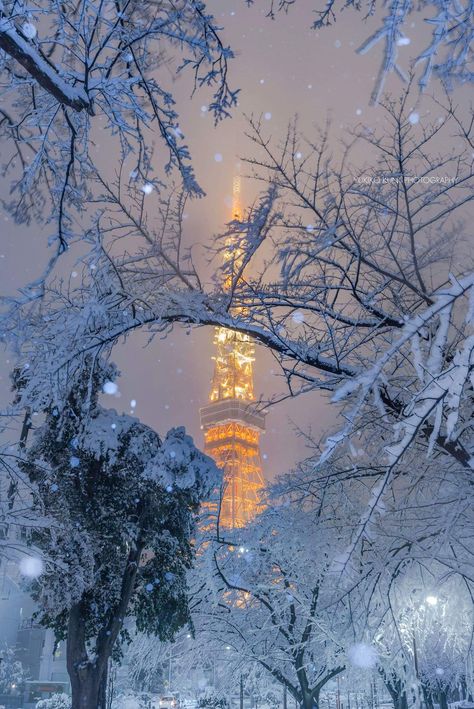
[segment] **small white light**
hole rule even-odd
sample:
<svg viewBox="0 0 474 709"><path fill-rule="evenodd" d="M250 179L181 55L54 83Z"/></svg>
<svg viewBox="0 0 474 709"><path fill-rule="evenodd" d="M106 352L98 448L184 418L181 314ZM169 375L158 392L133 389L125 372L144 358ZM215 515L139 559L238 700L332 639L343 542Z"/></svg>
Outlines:
<svg viewBox="0 0 474 709"><path fill-rule="evenodd" d="M427 603L432 606L436 606L438 602L438 598L435 596L430 595L426 597L426 603Z"/></svg>

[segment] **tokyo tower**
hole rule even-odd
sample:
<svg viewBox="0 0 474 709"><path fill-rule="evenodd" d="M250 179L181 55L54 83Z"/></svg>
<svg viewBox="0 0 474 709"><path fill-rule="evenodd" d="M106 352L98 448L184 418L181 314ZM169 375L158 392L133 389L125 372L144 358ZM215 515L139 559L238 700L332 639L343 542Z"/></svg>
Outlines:
<svg viewBox="0 0 474 709"><path fill-rule="evenodd" d="M215 332L214 371L209 399L210 403L200 410L201 426L204 432L205 452L212 457L224 473L224 483L221 497L220 526L229 529L244 527L262 510L262 494L265 483L263 476L260 449L260 435L265 429L265 416L256 409L253 382L253 364L255 357L255 346L250 337L223 327L216 327ZM233 184L233 219L240 220L242 216L240 200L240 177L235 177ZM238 266L239 253L235 243L228 243L225 258L234 258L233 267Z"/></svg>

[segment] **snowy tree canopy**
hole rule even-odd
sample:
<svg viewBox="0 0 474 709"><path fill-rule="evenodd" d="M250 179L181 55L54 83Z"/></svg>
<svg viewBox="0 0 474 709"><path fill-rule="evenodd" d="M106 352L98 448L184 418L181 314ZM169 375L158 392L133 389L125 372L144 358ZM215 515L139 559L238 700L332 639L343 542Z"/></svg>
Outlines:
<svg viewBox="0 0 474 709"><path fill-rule="evenodd" d="M25 682L28 678L28 674L24 669L21 662L16 659L14 649L6 646L0 649L0 694L10 694L15 690L22 690Z"/></svg>
<svg viewBox="0 0 474 709"><path fill-rule="evenodd" d="M52 521L50 528L33 530L30 541L43 552L46 561L44 571L30 586L39 606L38 619L43 625L53 628L57 639L67 639L67 662L73 690L73 707L83 707L78 701L93 701L113 651L120 657L120 644L127 636L127 618L132 618L138 629L169 639L188 619L186 574L193 562L194 554L192 539L200 503L220 481L214 462L195 448L191 438L181 429L172 429L162 442L155 432L134 418L103 409L97 400L105 382L114 378L114 368L101 361L89 359L89 365L71 385L69 396L61 409L51 404L44 409L45 422L35 433L22 467L36 487L33 505L45 512Z"/></svg>
<svg viewBox="0 0 474 709"><path fill-rule="evenodd" d="M208 564L203 571L207 583L199 592L201 601L194 599L192 615L199 643L209 645L209 652L223 653L237 675L246 674L255 666L259 666L267 675L282 686L306 709L311 709L318 701L321 690L331 679L343 671L346 660L343 639L352 621L350 609L345 602L346 591L334 584L333 558L338 548L342 548L347 522L340 517L331 530L330 519L320 520L312 512L284 504L268 508L251 526L221 537L221 543L209 544L203 554L208 556Z"/></svg>
<svg viewBox="0 0 474 709"><path fill-rule="evenodd" d="M358 435L360 416L367 406L374 406L397 425L383 452L388 464L394 466L415 438L426 443L426 453L441 450L465 469L470 469L469 418L465 397L472 368L472 310L468 305L473 282L468 260L463 259L464 211L472 200L473 170L468 154L473 125L464 124L451 105L445 106L442 120L420 127L409 122L409 95L385 107L392 136L379 136L363 130L354 137L356 144L367 144L375 156L363 171L350 166L350 149L340 166L330 155L329 137L324 133L303 161L295 161L293 156L304 139L293 125L281 146L268 142L260 125L252 123L254 155L249 161L258 177L269 182L268 190L240 223L231 222L222 243L234 233L247 247L229 290L203 291L201 279L182 243L182 222L185 198L182 194L162 203L162 222L156 229L146 217L141 199L119 182L102 184L106 212L98 213L96 228L88 235L91 251L84 260L83 285L50 288L41 307L22 298L9 302L3 336L18 350L22 361L35 372L24 389L21 404L41 408L42 397L54 394L60 402L65 373L81 365L85 352L110 348L120 336L142 326L152 334L166 331L176 322L198 325L221 325L245 332L276 353L292 393L318 388L333 392L337 405L344 403L347 425L327 441L324 454L327 458L340 441ZM426 156L440 134L458 131L456 147L432 160ZM112 237L115 245L132 231L138 234L137 252L115 256L108 242ZM228 276L228 261L215 277L221 284ZM454 248L450 274L443 264ZM255 272L264 256L266 265Z"/></svg>
<svg viewBox="0 0 474 709"><path fill-rule="evenodd" d="M59 251L64 250L73 236L73 217L82 211L84 200L90 196L98 151L110 141L123 160L130 156L129 170L134 182L152 184L150 163L153 132L161 135L167 174L173 167L179 171L187 190L195 195L202 193L192 170L189 151L184 141L173 96L165 78L159 76L161 66L171 67L174 73L189 69L194 79L194 90L208 86L213 94L208 106L217 121L228 115L237 95L227 84L227 65L233 52L222 43L218 27L202 2L143 2L117 1L46 2L39 0L29 4L4 0L0 6L0 89L5 99L0 110L0 134L12 148L4 154L4 168L14 182L10 208L18 222L53 222Z"/></svg>

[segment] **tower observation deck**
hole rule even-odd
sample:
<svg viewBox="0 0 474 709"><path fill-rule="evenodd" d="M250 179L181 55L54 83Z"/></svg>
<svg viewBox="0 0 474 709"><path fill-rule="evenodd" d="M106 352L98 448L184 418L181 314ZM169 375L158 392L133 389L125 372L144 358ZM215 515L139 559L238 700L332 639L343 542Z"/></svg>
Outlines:
<svg viewBox="0 0 474 709"><path fill-rule="evenodd" d="M223 327L216 327L215 332L214 371L209 398L210 403L200 409L201 427L204 431L205 451L224 472L224 482L221 500L220 525L225 528L239 528L251 521L262 508L262 492L265 484L262 469L260 450L260 435L265 429L265 416L256 409L253 380L253 365L255 358L255 347L250 337ZM233 219L242 219L240 199L240 178L236 177L233 184ZM224 258L234 258L234 267L238 267L239 251L230 242Z"/></svg>

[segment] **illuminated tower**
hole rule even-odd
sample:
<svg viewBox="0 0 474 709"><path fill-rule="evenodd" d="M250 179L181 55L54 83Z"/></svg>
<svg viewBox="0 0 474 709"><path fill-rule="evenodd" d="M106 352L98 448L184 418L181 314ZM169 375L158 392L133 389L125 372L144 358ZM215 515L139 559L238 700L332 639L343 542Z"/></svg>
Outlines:
<svg viewBox="0 0 474 709"><path fill-rule="evenodd" d="M216 351L214 358L215 365L208 405L200 409L201 426L204 431L206 453L211 456L224 471L224 484L221 503L220 526L227 528L244 527L262 508L261 498L264 485L260 452L260 435L265 429L265 416L256 409L253 385L253 366L255 350L254 344L248 336L222 327L216 327L214 340ZM228 286L233 274L241 263L241 251L235 237L227 245L225 259L232 260ZM240 178L236 177L233 186L233 219L241 219L240 192Z"/></svg>

